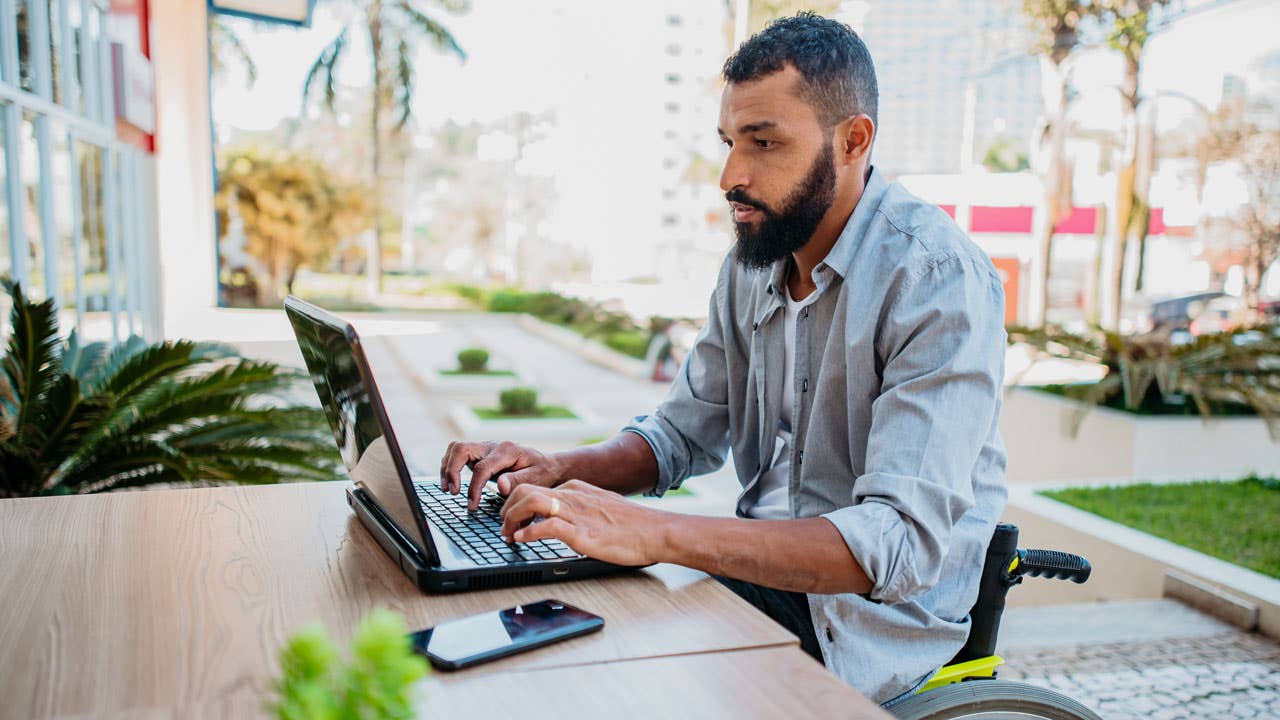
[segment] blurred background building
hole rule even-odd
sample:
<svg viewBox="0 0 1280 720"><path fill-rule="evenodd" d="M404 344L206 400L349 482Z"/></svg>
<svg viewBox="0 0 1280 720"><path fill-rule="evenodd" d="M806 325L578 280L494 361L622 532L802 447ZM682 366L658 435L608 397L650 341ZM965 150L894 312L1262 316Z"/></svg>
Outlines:
<svg viewBox="0 0 1280 720"><path fill-rule="evenodd" d="M1161 5L1141 68L1142 103L1131 121L1120 101L1121 59L1100 31L1083 35L1072 57L1064 140L1068 201L1052 223L1046 203L1050 110L1045 59L1025 3L984 0L797 2L781 0L615 3L549 2L535 14L508 0L488 2L438 18L459 45L457 52L420 40L406 47L414 96L402 105L389 87L380 125L380 166L374 175L367 43L354 30L332 79L333 110L325 109L323 82L302 102L306 78L325 71L326 54L346 26L359 30L362 3L103 0L11 0L0 15L0 133L5 189L0 201L0 268L35 294L57 298L67 318L98 338L165 334L216 304L259 303L294 287L376 306L408 302L428 288L450 283L547 289L616 303L635 316L701 316L717 268L733 240L718 179L725 151L716 138L722 63L736 43L771 17L809 7L847 21L864 36L878 67L881 97L875 166L951 214L993 258L1006 277L1011 322L1084 324L1118 316L1124 329L1146 328L1154 302L1200 292L1280 294L1280 273L1250 270L1251 244L1237 217L1251 196L1241 128L1274 127L1280 91L1280 50L1262 29L1280 21L1276 4L1250 0L1188 0ZM305 208L317 224L266 239L254 191L279 199L270 183L251 191L223 180L252 164L277 181L303 171L325 202ZM1115 286L1117 182L1131 158L1127 130L1137 123L1146 152L1147 233L1124 249L1125 281ZM1045 226L1055 229L1051 256L1039 240Z"/></svg>

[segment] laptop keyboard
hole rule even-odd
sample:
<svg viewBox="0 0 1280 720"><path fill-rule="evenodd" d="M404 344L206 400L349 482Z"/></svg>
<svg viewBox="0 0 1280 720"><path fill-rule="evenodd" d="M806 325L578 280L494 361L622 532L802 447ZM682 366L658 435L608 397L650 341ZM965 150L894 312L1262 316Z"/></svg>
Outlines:
<svg viewBox="0 0 1280 720"><path fill-rule="evenodd" d="M486 488L476 512L467 509L467 494L454 495L441 490L436 483L415 483L422 507L428 519L477 564L495 564L566 559L583 557L562 542L554 539L541 540L530 543L505 543L499 535L502 523L500 514L505 498Z"/></svg>

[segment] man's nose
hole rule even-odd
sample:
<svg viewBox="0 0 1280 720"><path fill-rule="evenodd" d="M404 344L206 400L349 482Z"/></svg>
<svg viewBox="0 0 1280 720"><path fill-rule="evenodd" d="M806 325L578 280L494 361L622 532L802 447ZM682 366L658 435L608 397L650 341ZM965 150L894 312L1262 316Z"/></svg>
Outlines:
<svg viewBox="0 0 1280 720"><path fill-rule="evenodd" d="M722 191L727 192L736 187L748 188L750 179L743 162L737 161L734 154L731 150L725 162L724 168L721 173L719 186Z"/></svg>

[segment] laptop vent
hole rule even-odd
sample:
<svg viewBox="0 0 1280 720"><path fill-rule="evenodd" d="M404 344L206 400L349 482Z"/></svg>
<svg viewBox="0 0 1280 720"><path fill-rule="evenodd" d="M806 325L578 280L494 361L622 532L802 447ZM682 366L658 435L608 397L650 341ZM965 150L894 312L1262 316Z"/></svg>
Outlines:
<svg viewBox="0 0 1280 720"><path fill-rule="evenodd" d="M469 578L467 588L471 590L497 588L538 582L541 577L540 571L534 570L493 575L477 576Z"/></svg>

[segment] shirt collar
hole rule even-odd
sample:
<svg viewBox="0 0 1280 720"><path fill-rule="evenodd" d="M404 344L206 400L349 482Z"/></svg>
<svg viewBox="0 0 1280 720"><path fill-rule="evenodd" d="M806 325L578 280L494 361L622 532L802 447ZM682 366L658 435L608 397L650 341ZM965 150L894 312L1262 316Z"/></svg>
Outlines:
<svg viewBox="0 0 1280 720"><path fill-rule="evenodd" d="M824 266L829 267L843 278L847 276L854 257L889 186L883 175L872 167L862 194L854 210L837 240L822 263L814 269L819 272L819 277Z"/></svg>

